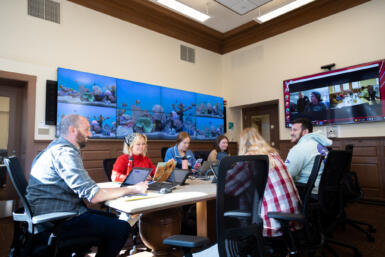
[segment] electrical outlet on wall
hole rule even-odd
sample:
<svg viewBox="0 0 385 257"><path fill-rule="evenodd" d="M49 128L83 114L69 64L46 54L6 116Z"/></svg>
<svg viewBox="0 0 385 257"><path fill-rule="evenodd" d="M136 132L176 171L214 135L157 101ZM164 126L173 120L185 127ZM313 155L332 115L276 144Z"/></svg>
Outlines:
<svg viewBox="0 0 385 257"><path fill-rule="evenodd" d="M333 138L338 137L338 127L336 126L327 126L326 131L327 129L327 137L329 138Z"/></svg>

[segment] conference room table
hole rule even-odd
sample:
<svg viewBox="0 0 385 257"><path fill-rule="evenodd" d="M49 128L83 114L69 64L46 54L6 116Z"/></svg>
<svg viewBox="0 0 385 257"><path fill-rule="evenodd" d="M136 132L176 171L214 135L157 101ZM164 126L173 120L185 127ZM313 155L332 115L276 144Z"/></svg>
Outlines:
<svg viewBox="0 0 385 257"><path fill-rule="evenodd" d="M181 232L182 210L182 205L196 204L197 236L209 236L210 239L215 240L215 228L210 234L214 236L210 237L208 226L215 224L215 210L216 184L211 183L211 181L206 181L195 179L188 179L185 185L176 187L171 193L165 194L161 194L157 191L149 191L144 195L139 195L125 196L117 199L106 201L105 205L117 211L131 215L140 214L139 222L140 234L142 240L145 245L152 250L153 256L170 256L171 247L163 245L162 241L167 237ZM101 188L112 187L119 187L121 183L107 182L98 184Z"/></svg>

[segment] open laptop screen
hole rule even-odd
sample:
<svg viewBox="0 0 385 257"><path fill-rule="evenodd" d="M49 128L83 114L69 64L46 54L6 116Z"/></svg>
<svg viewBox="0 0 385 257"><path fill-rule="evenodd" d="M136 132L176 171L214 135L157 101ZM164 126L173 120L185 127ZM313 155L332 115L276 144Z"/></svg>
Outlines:
<svg viewBox="0 0 385 257"><path fill-rule="evenodd" d="M143 168L133 167L133 168L129 174L121 185L121 186L134 185L140 182L142 182L146 180L152 170L152 168Z"/></svg>

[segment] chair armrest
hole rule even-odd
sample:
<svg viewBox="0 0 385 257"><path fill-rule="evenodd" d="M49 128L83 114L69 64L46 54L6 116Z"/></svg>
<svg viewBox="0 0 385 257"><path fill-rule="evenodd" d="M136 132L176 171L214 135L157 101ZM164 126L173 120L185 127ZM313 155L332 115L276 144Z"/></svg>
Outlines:
<svg viewBox="0 0 385 257"><path fill-rule="evenodd" d="M224 213L224 216L227 217L238 217L242 218L246 217L250 217L253 215L249 212L247 212L239 210L234 210L232 211L228 211Z"/></svg>
<svg viewBox="0 0 385 257"><path fill-rule="evenodd" d="M32 224L40 224L46 222L53 221L70 218L79 215L75 212L53 212L55 213L51 213L39 215L32 217Z"/></svg>
<svg viewBox="0 0 385 257"><path fill-rule="evenodd" d="M268 212L267 215L269 218L273 218L278 220L287 221L293 221L304 222L305 220L305 216L301 214L281 213L283 212Z"/></svg>
<svg viewBox="0 0 385 257"><path fill-rule="evenodd" d="M180 234L181 235L174 235L167 238L163 240L163 244L175 246L179 247L192 248L199 248L210 243L210 241L208 238L204 237L188 235L184 235Z"/></svg>
<svg viewBox="0 0 385 257"><path fill-rule="evenodd" d="M305 183L295 182L295 186L298 188L306 188L306 184Z"/></svg>

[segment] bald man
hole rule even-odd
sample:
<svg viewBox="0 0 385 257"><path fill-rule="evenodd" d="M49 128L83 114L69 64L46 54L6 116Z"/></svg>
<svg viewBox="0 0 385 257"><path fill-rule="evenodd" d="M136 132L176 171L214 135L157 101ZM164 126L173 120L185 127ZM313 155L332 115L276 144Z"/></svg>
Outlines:
<svg viewBox="0 0 385 257"><path fill-rule="evenodd" d="M87 119L79 115L70 114L62 118L59 127L59 131L60 137L51 142L49 146L38 155L33 161L29 184L27 188L27 198L31 206L34 215L44 214L54 212L78 212L77 216L65 222L62 227L60 237L64 239L68 238L85 237L96 237L101 239L104 245L98 246L98 252L96 256L117 256L127 239L131 231L130 225L126 222L98 211L88 209L82 200L85 199L92 203L98 203L123 196L128 194L145 193L147 189L147 182L142 182L132 186L117 188L99 188L97 184L90 178L82 163L80 149L86 145L88 137L91 136L90 125Z"/></svg>

